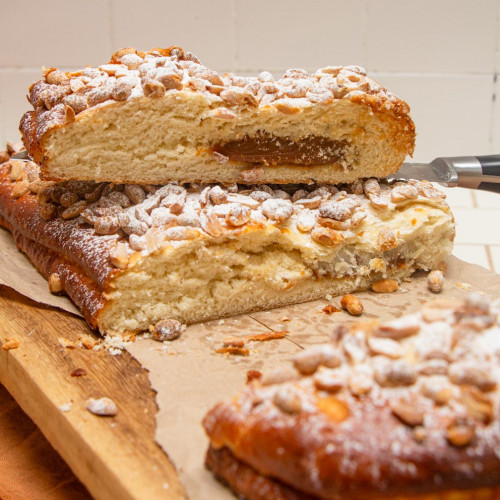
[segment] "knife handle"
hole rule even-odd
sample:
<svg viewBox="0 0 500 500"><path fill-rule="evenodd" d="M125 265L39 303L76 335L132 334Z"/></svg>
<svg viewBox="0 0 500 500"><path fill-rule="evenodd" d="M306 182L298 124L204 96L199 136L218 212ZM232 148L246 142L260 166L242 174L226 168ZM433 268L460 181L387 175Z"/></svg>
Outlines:
<svg viewBox="0 0 500 500"><path fill-rule="evenodd" d="M477 187L477 189L484 190L492 192L500 193L500 155L495 155L478 156L476 157L480 164L481 165L482 175L481 183ZM494 182L489 182L489 179L496 181Z"/></svg>

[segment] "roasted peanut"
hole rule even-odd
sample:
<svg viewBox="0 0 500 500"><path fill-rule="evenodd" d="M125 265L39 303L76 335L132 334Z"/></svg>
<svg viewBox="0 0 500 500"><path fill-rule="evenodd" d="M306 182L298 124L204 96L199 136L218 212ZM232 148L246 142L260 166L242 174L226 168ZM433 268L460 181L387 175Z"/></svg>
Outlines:
<svg viewBox="0 0 500 500"><path fill-rule="evenodd" d="M381 279L372 283L371 288L374 292L379 293L392 293L397 291L399 287L398 283L394 280L390 279Z"/></svg>
<svg viewBox="0 0 500 500"><path fill-rule="evenodd" d="M343 296L340 303L341 307L345 309L350 315L357 316L361 315L363 311L363 305L360 299L356 296L352 294L348 294Z"/></svg>

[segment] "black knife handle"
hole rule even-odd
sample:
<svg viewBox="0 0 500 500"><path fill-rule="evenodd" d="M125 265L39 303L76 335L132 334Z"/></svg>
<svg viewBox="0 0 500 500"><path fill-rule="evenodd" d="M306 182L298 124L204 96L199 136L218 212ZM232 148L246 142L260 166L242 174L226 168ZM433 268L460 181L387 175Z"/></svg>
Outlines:
<svg viewBox="0 0 500 500"><path fill-rule="evenodd" d="M478 156L476 157L480 164L481 164L482 174L485 178L485 182L481 182L477 187L477 189L484 190L492 192L500 193L500 182L497 181L500 179L500 155L495 155ZM496 177L497 182L488 182L488 177Z"/></svg>

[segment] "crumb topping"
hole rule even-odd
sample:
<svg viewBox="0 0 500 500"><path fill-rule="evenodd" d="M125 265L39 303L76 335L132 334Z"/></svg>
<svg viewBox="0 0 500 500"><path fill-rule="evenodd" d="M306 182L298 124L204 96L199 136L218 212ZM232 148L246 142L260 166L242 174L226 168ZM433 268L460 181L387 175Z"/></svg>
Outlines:
<svg viewBox="0 0 500 500"><path fill-rule="evenodd" d="M220 238L235 237L250 228L269 226L291 233L305 244L319 249L338 248L344 243L360 241L366 233L373 232L374 245L382 251L391 251L400 241L397 229L389 227L385 221L389 213L396 212L411 202L447 209L443 194L426 181L397 182L392 184L372 178L346 185L332 186L285 185L231 186L189 184L184 186L172 183L164 186L115 184L84 181L72 181L57 183L40 180L38 167L35 163L10 160L10 178L14 184L13 197L20 197L29 192L37 193L41 216L48 220L59 218L71 220L93 228L96 235L117 237L117 243L112 252L112 263L120 269L125 269L133 252L149 253L161 251L168 246L202 238ZM416 193L410 197L393 197L394 191L400 192L406 186ZM377 262L372 262L373 269L377 269Z"/></svg>
<svg viewBox="0 0 500 500"><path fill-rule="evenodd" d="M96 68L90 67L77 71L64 73L52 67L43 69L44 79L37 82L30 89L30 101L37 113L40 130L70 122L78 115L93 107L145 97L153 99L162 97L168 92L195 92L204 96L214 104L212 112L213 117L223 120L233 120L238 111L250 108L272 106L280 113L295 114L306 106L327 104L342 99L365 103L374 109L391 111L399 115L407 115L410 109L406 103L367 76L365 70L358 66L331 66L319 69L312 74L300 69L290 69L276 81L269 72L262 72L256 77L242 77L230 73L221 75L203 65L196 56L177 47L170 47L165 49L157 48L145 53L131 48L121 49L113 54L110 62Z"/></svg>

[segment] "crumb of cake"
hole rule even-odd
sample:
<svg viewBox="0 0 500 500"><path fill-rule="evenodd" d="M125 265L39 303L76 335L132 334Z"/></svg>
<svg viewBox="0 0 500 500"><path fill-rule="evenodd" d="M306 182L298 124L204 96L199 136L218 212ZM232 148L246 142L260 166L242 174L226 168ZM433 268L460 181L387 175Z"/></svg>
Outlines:
<svg viewBox="0 0 500 500"><path fill-rule="evenodd" d="M218 349L217 348L215 352L221 354L227 354L244 356L248 356L250 353L249 349L240 347L231 346L227 346Z"/></svg>
<svg viewBox="0 0 500 500"><path fill-rule="evenodd" d="M5 339L7 340L3 343L2 348L4 350L9 350L16 349L19 347L20 343L17 339Z"/></svg>
<svg viewBox="0 0 500 500"><path fill-rule="evenodd" d="M224 347L233 347L242 348L245 344L245 340L241 338L233 337L229 337L231 338L227 338L223 339L223 343Z"/></svg>
<svg viewBox="0 0 500 500"><path fill-rule="evenodd" d="M247 340L252 341L266 341L270 340L281 339L285 337L285 335L290 332L282 330L284 331L279 331L259 334L249 335L245 337Z"/></svg>
<svg viewBox="0 0 500 500"><path fill-rule="evenodd" d="M99 416L113 416L117 415L118 410L115 403L111 398L103 397L98 399L90 398L86 401L86 409L93 414Z"/></svg>
<svg viewBox="0 0 500 500"><path fill-rule="evenodd" d="M328 305L322 308L322 312L326 313L326 314L330 315L336 312L338 312L341 310L331 304L328 304Z"/></svg>

